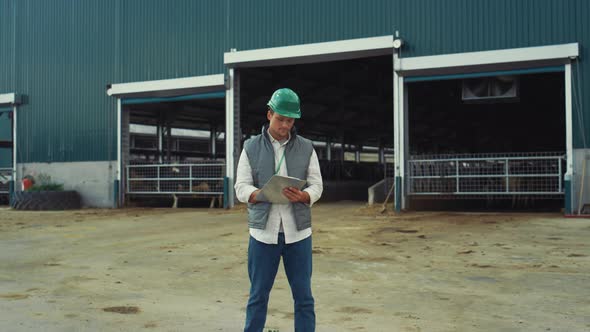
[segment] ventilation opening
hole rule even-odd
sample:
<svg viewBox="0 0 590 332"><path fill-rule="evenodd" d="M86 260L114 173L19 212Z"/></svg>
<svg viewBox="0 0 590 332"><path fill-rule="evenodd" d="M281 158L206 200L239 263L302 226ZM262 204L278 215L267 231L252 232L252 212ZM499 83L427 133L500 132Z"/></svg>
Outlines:
<svg viewBox="0 0 590 332"><path fill-rule="evenodd" d="M519 102L519 80L518 76L496 76L494 77L488 77L469 79L464 79L462 82L462 100L466 103L487 103L510 102Z"/></svg>

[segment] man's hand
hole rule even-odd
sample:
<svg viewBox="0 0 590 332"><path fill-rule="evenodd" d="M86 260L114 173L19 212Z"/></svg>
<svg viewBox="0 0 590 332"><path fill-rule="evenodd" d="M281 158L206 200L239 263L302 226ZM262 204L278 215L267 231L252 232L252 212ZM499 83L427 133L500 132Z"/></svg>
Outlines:
<svg viewBox="0 0 590 332"><path fill-rule="evenodd" d="M308 193L304 191L302 191L294 187L288 187L283 190L283 194L289 199L289 201L293 203L298 202L309 204L310 202L310 197Z"/></svg>
<svg viewBox="0 0 590 332"><path fill-rule="evenodd" d="M250 196L248 202L254 204L258 202L256 199L257 194L262 190L259 189L254 191L253 191Z"/></svg>

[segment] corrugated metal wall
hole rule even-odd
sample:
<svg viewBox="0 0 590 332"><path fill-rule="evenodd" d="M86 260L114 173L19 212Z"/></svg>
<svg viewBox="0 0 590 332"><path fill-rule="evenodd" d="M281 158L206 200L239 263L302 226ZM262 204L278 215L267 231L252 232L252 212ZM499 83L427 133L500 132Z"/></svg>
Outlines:
<svg viewBox="0 0 590 332"><path fill-rule="evenodd" d="M230 17L230 46L239 50L253 49L356 38L371 37L393 34L393 27L394 13L392 9L394 1L326 0L319 1L315 0L282 1L270 0L256 0L254 1L230 1L229 7Z"/></svg>
<svg viewBox="0 0 590 332"><path fill-rule="evenodd" d="M15 92L11 90L13 88L14 58L13 51L14 47L12 46L14 41L13 34L13 15L14 5L12 1L0 0L0 94L4 93Z"/></svg>
<svg viewBox="0 0 590 332"><path fill-rule="evenodd" d="M11 92L13 85L13 63L14 57L12 51L14 47L10 46L14 40L13 35L13 7L11 3L4 1L0 1L0 94ZM12 140L12 120L9 116L9 107L0 107L0 141L8 141ZM12 149L0 147L0 168L5 168L12 167Z"/></svg>
<svg viewBox="0 0 590 332"><path fill-rule="evenodd" d="M582 94L574 103L582 106L586 133L590 128L590 91L587 83L590 78L590 64L584 57L590 50L590 1L585 0L446 0L410 0L397 2L394 8L395 28L405 40L402 56L417 56L536 46L577 42L580 44L580 61L575 61L572 69L575 76L574 84ZM578 107L574 106L574 148L584 147L577 114ZM586 145L590 147L590 134L586 134Z"/></svg>
<svg viewBox="0 0 590 332"><path fill-rule="evenodd" d="M218 74L224 72L223 59L223 52L228 50L227 39L227 1L211 0L202 1L180 0L167 1L157 0L120 0L120 7L112 12L119 17L120 31L118 43L119 54L118 75L114 82L123 82L173 78L199 75Z"/></svg>
<svg viewBox="0 0 590 332"><path fill-rule="evenodd" d="M583 0L456 0L414 0L412 1L397 1L396 11L401 14L396 16L395 26L407 42L404 46L405 56L414 56L466 52L483 50L512 48L574 42L584 39L584 31L589 31L588 14L590 14L590 2Z"/></svg>
<svg viewBox="0 0 590 332"><path fill-rule="evenodd" d="M114 0L87 1L54 0L50 1L34 0L7 1L16 7L16 79L13 87L8 89L28 95L26 103L18 108L18 162L38 162L105 160L115 158L116 126L113 100L106 97L105 87L113 78L115 58L114 49L115 17L108 14L118 2Z"/></svg>
<svg viewBox="0 0 590 332"><path fill-rule="evenodd" d="M19 162L108 160L115 159L116 125L114 100L105 94L105 84L223 73L223 53L233 47L242 50L356 38L389 35L398 30L406 41L402 56L414 56L577 42L582 46L582 61L590 43L590 2L586 0L397 0L322 0L279 1L275 0L167 0L0 0L0 93L19 92L29 96L28 103L20 108L19 131ZM585 92L581 102L586 110L590 110L590 94L584 83L590 78L590 66L583 62L580 67L574 67L574 74L581 71L580 90ZM578 129L574 124L576 148L582 146ZM586 111L586 128L590 128L590 111Z"/></svg>

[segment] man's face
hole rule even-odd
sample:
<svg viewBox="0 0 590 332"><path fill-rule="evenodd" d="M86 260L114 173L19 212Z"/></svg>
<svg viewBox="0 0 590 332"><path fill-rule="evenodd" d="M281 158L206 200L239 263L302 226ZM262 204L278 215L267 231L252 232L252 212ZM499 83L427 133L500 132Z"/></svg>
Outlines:
<svg viewBox="0 0 590 332"><path fill-rule="evenodd" d="M275 112L267 111L267 117L270 122L269 129L270 133L276 140L280 140L287 139L292 128L294 124L295 119L283 116Z"/></svg>

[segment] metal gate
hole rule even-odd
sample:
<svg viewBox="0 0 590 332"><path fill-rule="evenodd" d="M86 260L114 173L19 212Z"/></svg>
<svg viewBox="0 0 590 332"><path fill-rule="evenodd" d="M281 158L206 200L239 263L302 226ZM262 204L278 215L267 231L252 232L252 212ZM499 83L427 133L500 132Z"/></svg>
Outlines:
<svg viewBox="0 0 590 332"><path fill-rule="evenodd" d="M565 168L565 153L521 153L497 154L442 155L412 156L409 161L408 194L416 196L422 195L443 198L457 197L470 198L509 195L538 196L549 198L562 196L564 192L562 179Z"/></svg>
<svg viewBox="0 0 590 332"><path fill-rule="evenodd" d="M223 195L225 183L225 164L219 163L207 163L200 162L196 163L153 164L131 165L126 166L126 194L145 194L149 195L160 194L182 194L201 195L210 197Z"/></svg>
<svg viewBox="0 0 590 332"><path fill-rule="evenodd" d="M0 194L9 194L9 184L12 179L12 168L0 168Z"/></svg>

